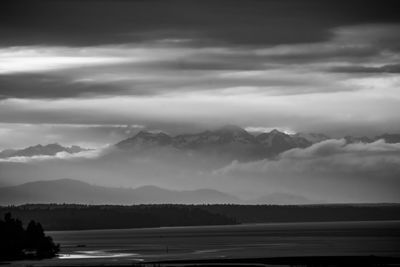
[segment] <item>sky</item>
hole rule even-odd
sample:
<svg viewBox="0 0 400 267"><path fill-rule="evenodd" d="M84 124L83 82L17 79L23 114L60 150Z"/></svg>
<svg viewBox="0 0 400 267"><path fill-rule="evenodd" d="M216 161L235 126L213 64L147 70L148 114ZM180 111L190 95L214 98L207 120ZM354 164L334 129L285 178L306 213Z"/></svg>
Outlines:
<svg viewBox="0 0 400 267"><path fill-rule="evenodd" d="M3 1L0 15L0 148L19 147L41 142L51 141L86 144L95 147L114 142L130 134L138 126L175 133L188 132L228 124L236 124L243 127L280 128L293 131L320 132L333 135L372 135L400 131L399 116L399 39L400 21L396 1L366 1L352 0L344 2L308 0L228 1L188 1L64 0L41 0L25 1Z"/></svg>
<svg viewBox="0 0 400 267"><path fill-rule="evenodd" d="M216 0L83 0L6 0L1 3L0 16L0 149L25 147L30 145L52 143L98 148L115 143L144 129L164 131L171 134L194 132L229 124L256 129L280 129L290 132L315 132L337 137L348 135L370 136L400 132L400 18L398 1L358 0L339 1L319 0Z"/></svg>

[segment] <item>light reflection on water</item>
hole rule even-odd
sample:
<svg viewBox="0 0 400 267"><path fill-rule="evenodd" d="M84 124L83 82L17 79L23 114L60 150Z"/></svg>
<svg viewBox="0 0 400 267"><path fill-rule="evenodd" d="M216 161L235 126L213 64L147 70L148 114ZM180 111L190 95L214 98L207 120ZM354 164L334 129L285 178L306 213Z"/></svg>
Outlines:
<svg viewBox="0 0 400 267"><path fill-rule="evenodd" d="M129 261L202 258L264 257L310 256L355 255L400 256L400 221L395 221L387 222L341 222L319 223L293 223L223 226L191 227L178 227L147 229L128 229L77 231L62 231L49 233L61 247L60 261L76 260Z"/></svg>
<svg viewBox="0 0 400 267"><path fill-rule="evenodd" d="M59 254L58 258L61 259L86 259L105 258L113 258L128 257L137 256L140 254L132 253L116 253L98 250L94 250L96 251L76 251L75 253L65 254ZM143 259L142 259L138 259L136 260L143 261Z"/></svg>

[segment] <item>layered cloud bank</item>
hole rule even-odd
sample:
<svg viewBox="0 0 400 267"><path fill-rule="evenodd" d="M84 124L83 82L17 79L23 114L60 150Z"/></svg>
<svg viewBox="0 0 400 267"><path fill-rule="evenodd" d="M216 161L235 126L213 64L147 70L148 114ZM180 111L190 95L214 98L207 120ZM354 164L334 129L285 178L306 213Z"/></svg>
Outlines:
<svg viewBox="0 0 400 267"><path fill-rule="evenodd" d="M175 132L179 132L214 126L229 122L245 127L286 128L292 131L303 131L308 130L333 134L375 134L382 131L393 132L400 130L398 116L400 79L397 74L399 56L398 39L399 24L387 24L365 24L332 28L326 40L305 44L301 43L243 46L211 42L198 46L199 38L176 40L163 39L132 43L101 45L80 47L60 46L16 46L0 48L0 123L12 131L16 129L15 123L24 124L69 124L94 125L139 125ZM12 146L5 137L0 143L2 147ZM27 134L24 138L38 138Z"/></svg>
<svg viewBox="0 0 400 267"><path fill-rule="evenodd" d="M276 160L264 160L247 163L241 163L236 161L225 167L215 171L215 174L240 179L245 177L249 183L253 182L260 185L277 188L288 187L297 192L308 192L321 199L328 199L341 202L352 201L365 201L369 199L373 201L399 201L398 190L400 183L400 144L389 144L381 140L371 143L346 144L345 139L339 140L326 140L303 149L296 148L282 153Z"/></svg>
<svg viewBox="0 0 400 267"><path fill-rule="evenodd" d="M101 149L97 150L84 151L72 154L67 152L59 152L54 155L45 155L23 156L15 156L4 158L0 158L0 162L16 162L25 163L43 161L49 161L57 159L62 160L66 160L73 159L78 160L88 158L95 158L102 154L102 153Z"/></svg>

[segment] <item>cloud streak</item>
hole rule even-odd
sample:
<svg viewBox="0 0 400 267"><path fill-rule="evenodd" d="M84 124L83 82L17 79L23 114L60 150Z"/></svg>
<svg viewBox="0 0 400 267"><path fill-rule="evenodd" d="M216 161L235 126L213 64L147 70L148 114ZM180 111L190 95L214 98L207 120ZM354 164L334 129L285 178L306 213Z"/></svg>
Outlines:
<svg viewBox="0 0 400 267"><path fill-rule="evenodd" d="M385 74L397 72L397 62L400 57L396 32L400 29L398 24L350 26L332 29L330 39L320 42L304 44L284 44L266 47L260 46L242 46L214 44L198 47L194 44L199 41L195 39L190 42L164 42L156 40L140 43L78 47L60 46L27 46L0 48L0 98L41 98L45 99L120 96L148 96L190 94L207 92L222 96L251 92L255 95L288 95L361 91L363 88L347 82L355 78L364 79L359 73Z"/></svg>
<svg viewBox="0 0 400 267"><path fill-rule="evenodd" d="M0 158L0 162L28 163L33 162L47 161L58 160L72 160L93 159L99 157L104 152L100 149L96 149L98 150L94 150L82 151L77 153L59 152L57 154L53 155L38 155L27 157L29 156L19 156L4 158Z"/></svg>

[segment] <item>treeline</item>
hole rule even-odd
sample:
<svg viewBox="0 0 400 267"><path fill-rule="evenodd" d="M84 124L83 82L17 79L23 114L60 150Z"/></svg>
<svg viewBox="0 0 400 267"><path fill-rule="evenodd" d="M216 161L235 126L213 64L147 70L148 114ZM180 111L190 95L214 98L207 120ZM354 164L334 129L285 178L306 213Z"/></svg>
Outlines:
<svg viewBox="0 0 400 267"><path fill-rule="evenodd" d="M32 205L13 206L0 208L0 213L12 212L14 214L24 222L33 219L41 222L46 230L73 230L96 229L113 229L134 228L155 227L178 226L213 225L218 225L237 224L236 220L221 214L212 213L200 207L191 205L172 205L168 204L162 205L138 205L130 206L108 205L87 205L65 204L30 204Z"/></svg>
<svg viewBox="0 0 400 267"><path fill-rule="evenodd" d="M220 214L234 218L241 223L255 223L278 222L309 222L344 221L363 221L386 220L400 220L400 204L339 204L317 205L231 205L206 205L202 207L209 212Z"/></svg>
<svg viewBox="0 0 400 267"><path fill-rule="evenodd" d="M21 220L13 218L10 213L6 213L3 220L0 219L0 260L11 260L31 258L47 258L55 256L59 250L59 246L55 244L50 236L46 236L40 223L38 223L33 220L30 221L25 229Z"/></svg>
<svg viewBox="0 0 400 267"><path fill-rule="evenodd" d="M337 205L237 205L230 204L212 205L180 205L176 204L123 206L117 205L87 205L65 204L30 204L18 206L0 207L0 214L10 212L26 223L31 219L41 222L46 230L73 230L96 229L115 229L132 228L178 226L213 225L224 225L242 223L294 222L351 221L396 220L400 220L400 204L389 204L353 205L349 204Z"/></svg>

